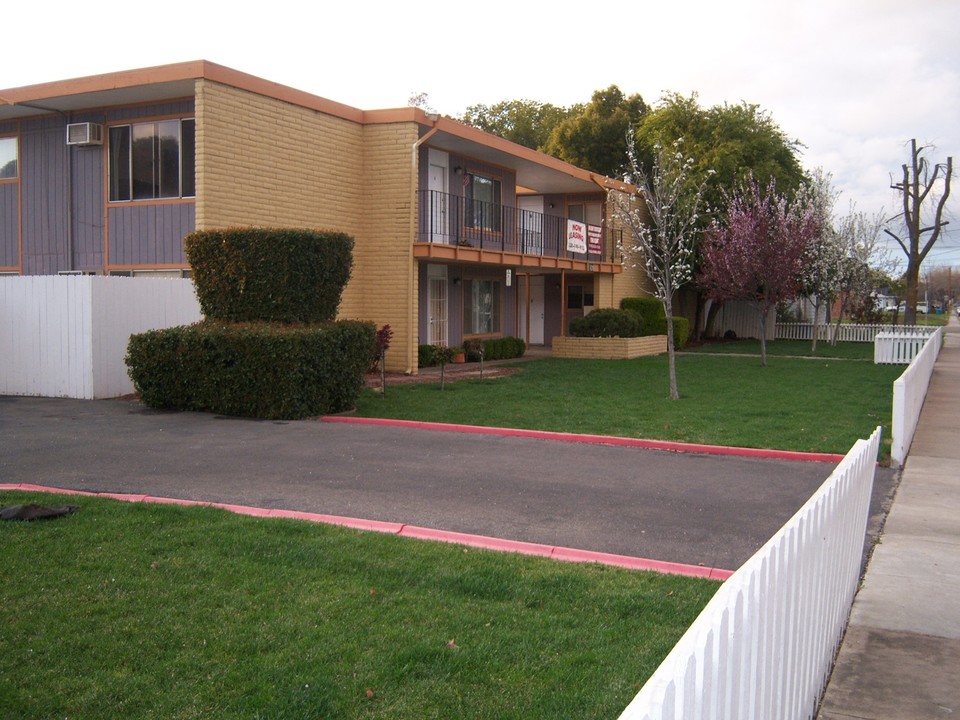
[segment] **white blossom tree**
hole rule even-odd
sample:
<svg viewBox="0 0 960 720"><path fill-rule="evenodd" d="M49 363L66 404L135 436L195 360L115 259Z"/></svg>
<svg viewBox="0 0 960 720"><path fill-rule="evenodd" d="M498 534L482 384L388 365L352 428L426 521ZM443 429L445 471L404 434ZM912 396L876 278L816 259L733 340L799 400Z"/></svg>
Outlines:
<svg viewBox="0 0 960 720"><path fill-rule="evenodd" d="M819 333L820 310L823 306L829 308L839 292L843 253L840 237L833 225L833 209L839 193L832 188L832 175L818 168L813 171L810 181L802 192L810 203L819 232L812 238L803 258L803 293L813 301L812 353L816 351Z"/></svg>
<svg viewBox="0 0 960 720"><path fill-rule="evenodd" d="M668 149L656 144L652 172L648 178L638 161L632 133L628 133L628 165L635 182L630 186L609 191L608 201L613 217L629 232L621 247L627 261L635 267L642 267L655 288L655 296L662 302L666 318L670 393L671 400L679 399L676 375L673 314L673 297L679 286L691 279L693 247L698 234L702 233L698 221L705 188L705 178L699 182L694 178L695 160L683 154L681 137Z"/></svg>
<svg viewBox="0 0 960 720"><path fill-rule="evenodd" d="M851 203L848 214L840 219L837 231L842 253L838 290L840 305L830 343L836 345L841 321L853 298L868 294L873 288L869 287L875 275L872 268L887 264L886 256L879 242L882 227L884 222L882 213L869 214L856 210L855 204Z"/></svg>

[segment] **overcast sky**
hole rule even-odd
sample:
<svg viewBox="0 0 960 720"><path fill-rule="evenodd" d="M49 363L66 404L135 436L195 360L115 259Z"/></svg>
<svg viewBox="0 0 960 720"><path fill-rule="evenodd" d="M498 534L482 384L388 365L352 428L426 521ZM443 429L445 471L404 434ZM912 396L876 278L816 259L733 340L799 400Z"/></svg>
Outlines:
<svg viewBox="0 0 960 720"><path fill-rule="evenodd" d="M315 2L225 3L177 0L101 8L53 0L40 4L14 3L4 9L4 61L0 75L2 88L196 59L205 59L363 109L405 106L412 93L425 91L437 112L456 117L469 105L524 98L561 105L588 101L593 91L615 84L654 105L665 92L697 93L702 106L745 101L763 107L787 135L803 143L802 165L831 172L840 195L839 212L844 213L852 201L861 212L895 214L899 201L889 188L891 172L898 176L912 137L933 145L929 158L941 162L960 149L960 0L719 0L565 2L487 0L483 3ZM947 203L951 229L930 255L925 266L960 265L960 185Z"/></svg>

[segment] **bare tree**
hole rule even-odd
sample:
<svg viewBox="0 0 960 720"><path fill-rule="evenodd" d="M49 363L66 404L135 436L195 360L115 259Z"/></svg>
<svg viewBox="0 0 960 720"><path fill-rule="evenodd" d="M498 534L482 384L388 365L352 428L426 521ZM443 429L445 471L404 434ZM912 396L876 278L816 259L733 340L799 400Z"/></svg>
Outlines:
<svg viewBox="0 0 960 720"><path fill-rule="evenodd" d="M692 277L692 251L696 236L700 233L698 219L706 181L698 183L693 179L694 160L682 152L682 138L674 142L671 150L658 144L655 148L652 174L648 177L639 164L631 131L628 135L628 162L636 182L632 191L610 190L609 203L613 216L628 229L629 238L623 245L624 255L637 266L642 266L654 286L656 297L662 302L666 316L670 394L671 400L679 399L676 376L672 301L674 294L679 286ZM650 223L644 221L643 209L649 213Z"/></svg>
<svg viewBox="0 0 960 720"><path fill-rule="evenodd" d="M884 229L886 233L895 239L907 257L906 282L906 299L905 324L914 324L916 320L916 309L920 266L939 238L943 227L948 223L942 219L945 204L950 192L952 172L952 157L947 157L946 163L937 163L932 166L922 153L929 148L922 146L918 147L916 139L911 139L910 161L902 165L902 179L898 182L891 181L891 187L902 195L902 212L890 220L900 219L904 229L899 234L888 228ZM933 205L933 217L929 224L924 225L923 212L925 205ZM942 191L938 198L931 194L939 185L942 180Z"/></svg>

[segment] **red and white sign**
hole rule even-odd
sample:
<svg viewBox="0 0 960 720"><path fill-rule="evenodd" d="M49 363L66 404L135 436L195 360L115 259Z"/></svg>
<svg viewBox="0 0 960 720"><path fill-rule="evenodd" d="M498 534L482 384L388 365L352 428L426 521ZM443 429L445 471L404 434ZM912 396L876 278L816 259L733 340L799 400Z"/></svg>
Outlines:
<svg viewBox="0 0 960 720"><path fill-rule="evenodd" d="M588 252L591 254L602 254L602 227L598 225L587 225L587 242Z"/></svg>
<svg viewBox="0 0 960 720"><path fill-rule="evenodd" d="M567 252L587 253L587 244L586 240L587 234L587 228L586 224L578 221L568 219L567 224Z"/></svg>

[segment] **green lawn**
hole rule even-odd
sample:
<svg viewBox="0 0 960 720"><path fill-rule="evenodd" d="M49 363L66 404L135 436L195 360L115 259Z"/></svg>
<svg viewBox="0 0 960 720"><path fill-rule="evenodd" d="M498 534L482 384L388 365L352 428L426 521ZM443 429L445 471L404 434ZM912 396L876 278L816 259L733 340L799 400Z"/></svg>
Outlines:
<svg viewBox="0 0 960 720"><path fill-rule="evenodd" d="M33 523L0 522L4 628L0 638L0 718L245 718L536 719L617 717L719 586L713 582L494 553L294 521L253 519L209 508L141 505L93 498L0 492L0 506L27 502L80 504L81 510L69 518Z"/></svg>
<svg viewBox="0 0 960 720"><path fill-rule="evenodd" d="M669 401L666 355L623 361L545 359L523 363L520 373L499 379L450 382L442 392L436 384L390 385L385 396L367 389L358 401L357 415L366 416L608 435L761 448L846 453L857 439L866 437L879 425L884 425L884 437L889 439L892 405L892 384L905 368L846 360L771 358L768 367L761 367L757 357L729 357L700 352L676 358L680 401Z"/></svg>

